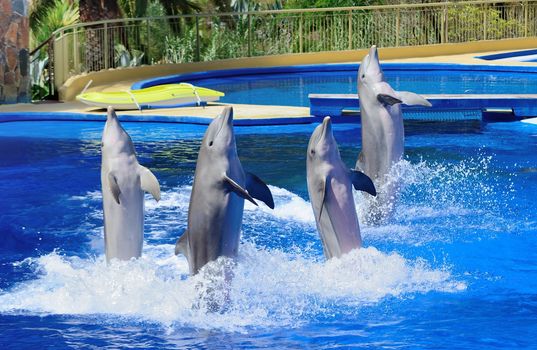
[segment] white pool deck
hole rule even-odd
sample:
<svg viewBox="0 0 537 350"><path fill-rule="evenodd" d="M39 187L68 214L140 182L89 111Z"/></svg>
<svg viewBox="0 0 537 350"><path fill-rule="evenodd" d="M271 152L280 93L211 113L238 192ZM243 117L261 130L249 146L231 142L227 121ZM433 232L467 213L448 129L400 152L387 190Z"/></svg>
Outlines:
<svg viewBox="0 0 537 350"><path fill-rule="evenodd" d="M105 110L90 107L79 102L33 103L22 104L0 105L0 114L49 113L59 112L64 113L78 113L86 115L105 115ZM274 122L278 118L305 118L310 116L310 107L275 106L261 105L229 104L234 107L234 119L270 119ZM507 66L533 66L537 67L537 63L533 62L501 61L487 61L474 57L499 53L507 51L495 51L493 52L481 52L477 54L472 54L441 56L422 58L412 58L382 61L382 62L421 63L444 63L476 65ZM189 107L143 110L119 111L118 115L138 116L141 120L145 116L164 116L168 118L179 117L199 118L201 119L214 118L222 111L224 104L218 103L212 103L205 107ZM132 80L120 81L100 87L101 91L113 91L129 89L131 85L140 79L133 78Z"/></svg>

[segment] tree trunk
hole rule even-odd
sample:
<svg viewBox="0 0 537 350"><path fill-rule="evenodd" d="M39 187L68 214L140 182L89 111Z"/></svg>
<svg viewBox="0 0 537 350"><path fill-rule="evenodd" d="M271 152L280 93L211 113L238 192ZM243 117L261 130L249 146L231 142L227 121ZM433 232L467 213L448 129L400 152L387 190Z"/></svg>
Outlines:
<svg viewBox="0 0 537 350"><path fill-rule="evenodd" d="M104 48L105 34L103 25L97 25L92 28L86 28L86 48L85 53L86 71L97 71L105 68L106 66L113 67L114 59L113 30L108 30L106 34L108 42L108 62L105 62ZM79 6L80 22L91 22L104 20L121 18L121 12L116 0L79 0Z"/></svg>

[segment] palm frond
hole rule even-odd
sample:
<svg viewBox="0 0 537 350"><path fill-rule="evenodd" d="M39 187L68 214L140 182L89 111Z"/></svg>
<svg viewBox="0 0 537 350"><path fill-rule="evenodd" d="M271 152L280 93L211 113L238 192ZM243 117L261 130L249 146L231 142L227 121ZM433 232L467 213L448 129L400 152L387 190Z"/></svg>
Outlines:
<svg viewBox="0 0 537 350"><path fill-rule="evenodd" d="M39 44L48 39L53 32L59 28L77 23L79 19L78 7L76 3L70 4L61 0L55 0L51 7L46 12L41 15L40 19L36 20L34 28L32 28L32 38L35 45Z"/></svg>

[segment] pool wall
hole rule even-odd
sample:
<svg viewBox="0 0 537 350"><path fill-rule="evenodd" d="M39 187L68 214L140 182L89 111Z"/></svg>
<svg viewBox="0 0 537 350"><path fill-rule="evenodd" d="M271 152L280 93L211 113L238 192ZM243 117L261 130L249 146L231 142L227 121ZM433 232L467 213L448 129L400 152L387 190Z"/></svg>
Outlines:
<svg viewBox="0 0 537 350"><path fill-rule="evenodd" d="M0 115L0 122L41 121L89 121L106 122L106 114L86 113L58 112L2 112ZM162 123L194 124L199 125L207 125L214 119L210 118L193 116L176 116L156 115L140 114L136 115L122 114L117 116L121 122L139 122ZM309 116L307 117L257 118L255 119L234 119L233 124L236 126L254 126L277 125L308 124L322 121L322 117ZM360 118L354 118L352 121L347 118L338 118L334 122L349 122L358 123Z"/></svg>

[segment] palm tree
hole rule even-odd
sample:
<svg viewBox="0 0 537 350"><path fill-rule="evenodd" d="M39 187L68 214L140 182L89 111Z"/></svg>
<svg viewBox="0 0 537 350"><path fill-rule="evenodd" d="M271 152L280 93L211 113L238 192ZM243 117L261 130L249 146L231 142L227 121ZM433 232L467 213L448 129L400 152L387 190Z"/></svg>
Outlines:
<svg viewBox="0 0 537 350"><path fill-rule="evenodd" d="M78 6L77 2L73 2L58 0L51 0L46 2L42 0L33 3L34 6L38 2L44 7L33 8L30 13L30 25L32 33L31 39L32 41L32 46L34 47L49 39L52 33L59 28L77 23L79 19Z"/></svg>
<svg viewBox="0 0 537 350"><path fill-rule="evenodd" d="M121 18L122 16L117 0L79 0L79 10L81 22L92 22L101 20L116 19ZM105 62L100 58L104 57L104 42L100 38L99 32L103 26L97 26L94 28L86 28L86 51L85 55L86 69L96 71L105 68ZM114 49L113 45L109 45L108 56L109 59L108 66L112 66L114 57ZM112 41L111 31L108 31L106 40Z"/></svg>

